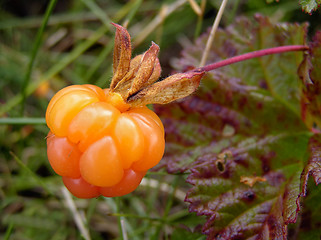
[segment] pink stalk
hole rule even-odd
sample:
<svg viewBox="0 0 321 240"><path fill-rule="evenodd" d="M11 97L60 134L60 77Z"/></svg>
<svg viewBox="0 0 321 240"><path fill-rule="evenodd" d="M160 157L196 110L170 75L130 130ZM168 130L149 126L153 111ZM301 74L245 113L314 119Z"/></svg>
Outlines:
<svg viewBox="0 0 321 240"><path fill-rule="evenodd" d="M212 64L206 65L206 66L194 69L193 72L207 72L228 65L246 60L263 56L268 55L281 53L295 51L304 51L309 49L309 47L308 46L300 45L290 45L286 46L283 46L270 48L251 52L247 53L237 56L226 59Z"/></svg>

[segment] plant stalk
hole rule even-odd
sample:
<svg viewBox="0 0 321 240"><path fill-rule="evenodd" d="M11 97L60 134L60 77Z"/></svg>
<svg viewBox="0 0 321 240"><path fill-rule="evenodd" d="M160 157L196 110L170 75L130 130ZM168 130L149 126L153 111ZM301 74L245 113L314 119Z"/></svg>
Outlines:
<svg viewBox="0 0 321 240"><path fill-rule="evenodd" d="M237 56L233 57L211 64L191 70L193 72L208 72L218 68L242 61L251 59L264 56L267 55L277 54L282 53L296 51L305 51L309 49L309 47L304 45L285 45L287 46L276 47L260 50L247 53Z"/></svg>

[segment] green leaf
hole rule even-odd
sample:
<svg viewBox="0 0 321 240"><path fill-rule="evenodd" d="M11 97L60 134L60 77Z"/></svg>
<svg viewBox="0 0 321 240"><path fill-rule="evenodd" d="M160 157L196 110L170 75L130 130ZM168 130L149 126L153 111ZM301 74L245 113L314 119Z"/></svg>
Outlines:
<svg viewBox="0 0 321 240"><path fill-rule="evenodd" d="M309 136L304 135L290 135L270 136L262 140L256 144L252 143L245 144L241 143L239 148L228 149L232 154L232 158L226 160L224 171L220 171L217 166L218 159L212 158L210 162L206 160L198 163L199 167L194 167L187 181L194 186L189 192L186 199L190 204L190 210L202 215L209 216L208 221L202 230L211 237L220 236L224 239L244 239L258 235L265 234L264 228L270 228L269 236L275 236L282 237L282 231L272 229L274 225L281 230L285 228L285 223L290 221L296 213L296 199L299 193L299 181L302 165ZM255 176L255 175L264 177L266 182L257 182L251 187L241 182L242 176ZM299 151L282 151L282 149L296 149L302 149Z"/></svg>
<svg viewBox="0 0 321 240"><path fill-rule="evenodd" d="M314 11L318 8L321 3L321 1L319 0L300 0L299 2L302 7L302 8L305 12L310 13L313 11Z"/></svg>
<svg viewBox="0 0 321 240"><path fill-rule="evenodd" d="M318 154L317 150L311 148L311 133L308 124L302 118L301 110L304 85L296 72L301 63L300 72L306 75L311 68L307 63L317 66L318 60L312 64L313 54L304 60L302 52L294 52L263 57L231 65L212 71L205 76L196 94L181 101L164 106L155 106L155 110L161 117L165 125L167 146L162 165L170 172L185 172L190 173L186 181L192 185L185 200L190 203L190 211L206 216L207 220L202 229L209 239L286 239L288 224L296 222L299 209L300 184L305 183L300 177L308 158L308 153ZM305 44L307 28L306 24L273 24L265 17L255 15L255 19L239 18L234 24L216 33L216 44L211 48L209 63L216 62L223 59L255 50L285 45ZM182 58L174 61L175 68L182 71L198 66L208 35L204 34L194 45L185 46ZM321 172L321 167L313 163L308 175Z"/></svg>
<svg viewBox="0 0 321 240"><path fill-rule="evenodd" d="M194 96L187 98L180 102L163 106L156 106L155 109L162 117L165 125L167 146L166 154L163 163L167 164L169 172L184 171L199 157L208 154L215 154L221 152L225 148L249 137L284 132L305 131L306 128L300 117L300 83L296 70L302 59L302 53L298 52L264 57L243 62L221 68L207 74L201 83L201 87ZM256 16L256 24L253 20L243 18L239 19L225 30L218 30L216 37L216 44L212 47L209 62L215 62L219 60L255 50L283 45L304 43L306 25L288 24L282 24L272 25L267 18ZM186 47L180 60L174 61L176 68L183 70L193 66L197 66L206 42L207 34L196 41L195 46Z"/></svg>

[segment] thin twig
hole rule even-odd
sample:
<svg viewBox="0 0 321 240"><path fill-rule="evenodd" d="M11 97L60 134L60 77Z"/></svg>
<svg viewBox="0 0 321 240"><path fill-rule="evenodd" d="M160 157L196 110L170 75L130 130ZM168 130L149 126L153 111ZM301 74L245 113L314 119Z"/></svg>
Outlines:
<svg viewBox="0 0 321 240"><path fill-rule="evenodd" d="M202 13L198 15L198 18L195 31L194 36L195 40L196 39L199 37L201 30L203 22L203 20L206 4L206 0L202 0L200 7L201 12Z"/></svg>
<svg viewBox="0 0 321 240"><path fill-rule="evenodd" d="M124 238L122 225L121 220L121 216L118 216L117 219L118 225L118 229L120 237L121 240L125 240ZM120 213L120 209L121 199L122 198L118 197L116 199L116 213Z"/></svg>
<svg viewBox="0 0 321 240"><path fill-rule="evenodd" d="M228 0L222 0L222 2L219 10L215 19L211 30L210 35L206 44L205 50L204 50L202 58L200 63L200 67L204 66L208 57L209 51L212 44L214 40L215 34L219 24L224 11L226 5Z"/></svg>
<svg viewBox="0 0 321 240"><path fill-rule="evenodd" d="M288 46L283 46L270 48L251 52L247 53L237 56L226 59L212 64L210 64L190 71L197 72L207 72L228 65L246 60L263 56L281 53L296 51L304 51L309 49L309 47L304 45L286 45Z"/></svg>
<svg viewBox="0 0 321 240"><path fill-rule="evenodd" d="M128 240L128 237L125 225L125 221L123 217L120 217L121 220L120 221L121 226L122 230L122 232L123 240Z"/></svg>
<svg viewBox="0 0 321 240"><path fill-rule="evenodd" d="M63 187L61 188L65 201L67 207L68 207L72 214L75 222L80 232L83 236L85 240L91 240L88 229L85 226L83 217L80 214L77 210L74 202L72 199L71 195L65 187Z"/></svg>
<svg viewBox="0 0 321 240"><path fill-rule="evenodd" d="M207 1L208 0L202 0L200 7L201 8L202 16L204 14Z"/></svg>

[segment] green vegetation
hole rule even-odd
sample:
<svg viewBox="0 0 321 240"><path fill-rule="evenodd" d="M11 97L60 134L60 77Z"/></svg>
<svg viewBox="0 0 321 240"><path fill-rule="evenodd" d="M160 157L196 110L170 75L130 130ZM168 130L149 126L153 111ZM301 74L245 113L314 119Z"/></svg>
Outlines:
<svg viewBox="0 0 321 240"><path fill-rule="evenodd" d="M281 228L296 221L296 198L307 189L307 197L302 202L302 214L296 224L289 225L289 236L298 239L318 239L321 234L319 226L321 222L320 187L308 178L309 174L316 180L320 169L319 155L321 142L319 135L320 112L313 111L319 107L319 85L312 89L308 83L307 73L313 72L311 79L320 80L320 40L316 40L311 59L313 67L304 62L300 69L300 79L296 71L303 58L302 53L291 53L242 63L208 75L201 84L200 90L185 102L155 107L167 128L166 154L159 167L149 173L135 192L124 197L83 200L72 197L65 189L59 176L54 173L48 162L46 154L46 137L48 130L44 118L47 105L53 94L67 85L88 83L107 88L112 77L114 29L110 22L126 25L133 41L134 56L148 49L152 40L160 46L160 57L163 79L175 71L183 71L198 64L208 35L202 35L212 24L221 2L216 0L196 1L201 10L200 14L186 0L146 1L139 0L23 1L2 0L0 6L0 238L13 240L36 239L206 239L208 234L209 239L233 239L217 233L240 227L239 221L245 224L243 235L233 236L239 239L255 235L248 227L260 220L262 225L267 226L267 217L272 216L281 219L277 212L286 210L286 216L276 226ZM282 45L301 44L312 39L320 26L320 11L316 8L320 1L279 1L229 1L221 21L221 26L209 55L209 62L255 50ZM229 175L219 175L213 163L226 148L240 161L234 166L235 161L227 156L219 170ZM253 189L239 180L244 175L253 176L264 176L266 182L257 181ZM301 95L311 102L306 118L302 120ZM241 190L246 192L248 206L242 202ZM259 114L252 111L261 104L263 109ZM253 18L257 12L269 18L260 17ZM210 204L217 204L217 208L207 209ZM223 115L214 111L223 107ZM224 96L234 96L233 100L226 100ZM314 10L311 15L303 12L302 8L309 12ZM309 22L309 30L302 22ZM305 179L299 179L303 170ZM183 202L188 192L188 202ZM270 210L262 213L264 207ZM258 221L255 216L262 214ZM220 216L211 219L216 213ZM303 221L309 221L309 227Z"/></svg>

